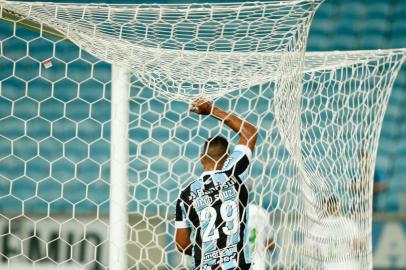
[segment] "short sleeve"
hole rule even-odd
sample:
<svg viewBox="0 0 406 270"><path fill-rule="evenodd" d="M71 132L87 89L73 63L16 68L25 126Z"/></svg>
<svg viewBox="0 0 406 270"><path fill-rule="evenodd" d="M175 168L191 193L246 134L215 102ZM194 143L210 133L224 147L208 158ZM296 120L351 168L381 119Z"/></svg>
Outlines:
<svg viewBox="0 0 406 270"><path fill-rule="evenodd" d="M228 160L226 162L223 170L227 172L231 175L240 175L244 173L247 169L250 163L250 161L252 157L252 153L250 149L245 145L236 145Z"/></svg>
<svg viewBox="0 0 406 270"><path fill-rule="evenodd" d="M188 222L187 213L185 207L184 202L180 197L177 201L176 206L175 229L176 228L190 228L192 227L189 221Z"/></svg>
<svg viewBox="0 0 406 270"><path fill-rule="evenodd" d="M273 229L272 231L272 226L269 215L267 215L265 220L266 224L265 228L266 234L268 238L268 239L272 239L274 236Z"/></svg>

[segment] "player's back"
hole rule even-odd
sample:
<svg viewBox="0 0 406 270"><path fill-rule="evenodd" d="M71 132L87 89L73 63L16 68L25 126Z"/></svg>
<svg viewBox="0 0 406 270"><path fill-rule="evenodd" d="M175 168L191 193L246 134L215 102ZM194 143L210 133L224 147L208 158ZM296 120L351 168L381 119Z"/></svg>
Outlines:
<svg viewBox="0 0 406 270"><path fill-rule="evenodd" d="M247 175L246 171L249 163L250 152L244 146L238 146L224 166L224 169L219 171L210 171L204 172L200 178L188 186L183 190L177 203L177 207L176 228L184 228L189 227L195 230L195 238L193 242L193 249L192 253L194 264L194 269L209 269L213 270L218 269L224 270L231 269L249 269L251 260L249 251L246 209L248 201L248 190L246 186Z"/></svg>
<svg viewBox="0 0 406 270"><path fill-rule="evenodd" d="M320 224L315 224L311 230L312 235L316 235L321 239L317 242L313 242L313 245L317 247L319 253L322 257L324 262L324 269L343 269L354 270L359 269L359 263L356 250L354 246L354 242L357 238L359 233L358 226L348 218L341 216L329 216L331 217L326 217L321 220Z"/></svg>
<svg viewBox="0 0 406 270"><path fill-rule="evenodd" d="M262 270L267 269L267 262L266 264L269 249L268 244L269 244L269 240L273 238L273 234L271 226L270 219L268 211L263 208L259 205L254 204L250 203L248 207L249 211L248 218L248 227L250 236L249 239L253 265L252 270Z"/></svg>

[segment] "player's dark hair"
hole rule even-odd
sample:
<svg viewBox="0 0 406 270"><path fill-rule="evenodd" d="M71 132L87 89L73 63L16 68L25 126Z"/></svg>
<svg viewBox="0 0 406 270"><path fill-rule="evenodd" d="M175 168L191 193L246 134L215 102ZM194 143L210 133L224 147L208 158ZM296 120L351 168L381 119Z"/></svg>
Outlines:
<svg viewBox="0 0 406 270"><path fill-rule="evenodd" d="M203 153L210 157L212 159L216 161L220 160L225 157L228 152L228 147L229 145L228 140L221 136L216 136L207 139L204 145L204 148Z"/></svg>
<svg viewBox="0 0 406 270"><path fill-rule="evenodd" d="M336 196L332 195L324 200L324 207L330 211L335 210L337 210L339 206L339 200Z"/></svg>
<svg viewBox="0 0 406 270"><path fill-rule="evenodd" d="M338 204L338 198L335 196L333 195L325 199L325 203L327 206L336 205Z"/></svg>

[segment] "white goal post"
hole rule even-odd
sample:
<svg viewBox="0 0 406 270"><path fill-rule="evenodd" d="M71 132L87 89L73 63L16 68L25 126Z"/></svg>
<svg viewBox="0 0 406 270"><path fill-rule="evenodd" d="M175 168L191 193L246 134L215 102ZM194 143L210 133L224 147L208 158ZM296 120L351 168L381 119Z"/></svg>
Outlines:
<svg viewBox="0 0 406 270"><path fill-rule="evenodd" d="M111 169L110 178L112 180L110 184L110 216L109 220L110 224L109 231L109 259L110 269L126 269L127 265L127 239L128 209L127 205L128 201L128 172L129 150L128 136L129 118L129 91L131 74L128 69L119 67L113 65L112 70L111 126Z"/></svg>
<svg viewBox="0 0 406 270"><path fill-rule="evenodd" d="M235 142L235 136L220 124L205 117L198 119L187 110L194 97L203 97L258 126L258 142L251 167L252 201L269 212L275 249L273 258L263 258L274 269L314 269L325 263L355 263L362 269L372 269L371 244L372 180L380 129L393 83L406 56L406 49L371 51L305 53L308 31L315 12L322 1L300 0L225 4L149 5L108 5L37 3L0 1L0 19L11 30L1 37L0 78L0 123L7 126L0 134L0 168L0 185L6 186L0 194L0 225L6 228L0 235L4 242L17 247L0 253L1 262L9 267L71 267L98 269L181 269L190 267L188 259L176 251L173 236L174 205L180 189L199 175L198 157L205 138L220 134ZM322 252L337 243L348 243L355 239L359 244L348 252L329 254ZM333 201L338 205L340 217L332 221L325 206ZM315 231L331 230L333 226L338 239L332 239ZM55 229L58 233L48 238L43 237L45 228ZM76 240L68 234L69 230L77 230L82 236ZM336 228L347 229L357 227L346 235ZM94 238L92 232L99 232L103 239ZM52 187L54 194L43 194ZM38 244L38 253L30 251Z"/></svg>

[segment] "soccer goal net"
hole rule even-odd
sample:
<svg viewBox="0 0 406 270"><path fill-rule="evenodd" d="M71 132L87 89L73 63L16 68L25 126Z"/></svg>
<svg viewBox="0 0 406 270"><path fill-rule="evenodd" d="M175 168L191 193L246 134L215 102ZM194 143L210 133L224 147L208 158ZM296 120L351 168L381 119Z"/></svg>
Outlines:
<svg viewBox="0 0 406 270"><path fill-rule="evenodd" d="M202 174L199 159L206 138L222 135L235 145L238 137L222 123L208 116L197 116L189 111L191 99L204 96L215 105L248 121L258 128L258 138L249 171L250 202L265 213L262 222L269 229L261 232L263 238L274 242L268 255L259 249L261 238L254 229L246 232L254 258L264 254L256 265L263 263L274 269L316 269L324 265L344 262L371 270L371 226L372 178L380 129L393 82L405 58L405 50L350 52L304 53L310 23L320 1L303 1L202 5L97 5L9 2L0 2L0 43L0 265L14 269L76 269L191 269L191 259L177 250L175 243L175 204L181 190Z"/></svg>

